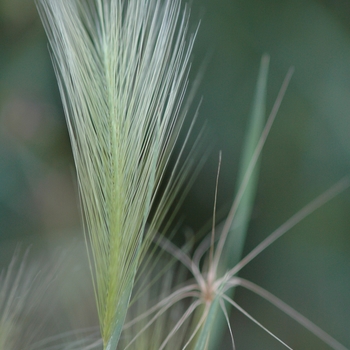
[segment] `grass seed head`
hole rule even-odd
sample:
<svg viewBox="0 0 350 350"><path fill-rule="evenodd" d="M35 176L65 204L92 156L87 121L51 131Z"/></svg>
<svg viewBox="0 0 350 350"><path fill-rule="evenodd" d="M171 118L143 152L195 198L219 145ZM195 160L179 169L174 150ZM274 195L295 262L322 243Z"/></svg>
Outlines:
<svg viewBox="0 0 350 350"><path fill-rule="evenodd" d="M69 131L79 184L81 202L102 336L105 348L113 337L118 338L125 315L137 268L146 249L165 216L181 184L181 176L172 177L159 203L146 234L146 224L184 117L181 108L188 82L189 62L194 37L187 39L189 11L186 7L183 11L179 0L142 0L138 1L110 0L38 0L38 8L48 35Z"/></svg>

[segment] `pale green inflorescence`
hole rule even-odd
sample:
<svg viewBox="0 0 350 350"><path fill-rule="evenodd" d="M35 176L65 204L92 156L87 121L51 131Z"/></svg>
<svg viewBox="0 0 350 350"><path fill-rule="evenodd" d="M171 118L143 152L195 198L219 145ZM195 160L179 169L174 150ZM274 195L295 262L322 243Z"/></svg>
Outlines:
<svg viewBox="0 0 350 350"><path fill-rule="evenodd" d="M38 319L38 315L43 306L47 312L51 305L45 304L43 300L44 295L52 281L53 272L49 274L44 267L31 263L28 268L27 253L20 257L17 249L7 269L0 271L0 350L30 349L33 344L42 334L45 329L45 318Z"/></svg>
<svg viewBox="0 0 350 350"><path fill-rule="evenodd" d="M22 342L22 334L24 330L23 317L30 307L27 303L30 301L31 289L31 281L32 275L29 277L24 274L24 264L21 265L18 271L14 271L17 259L15 257L6 271L2 271L0 277L0 350L11 349L16 349Z"/></svg>
<svg viewBox="0 0 350 350"><path fill-rule="evenodd" d="M193 43L193 35L187 42L188 16L187 8L182 12L180 0L142 0L134 1L112 0L39 0L38 7L49 39L70 135L77 173L95 291L102 336L105 348L111 348L108 344L115 335L117 343L119 337L138 264L167 210L179 186L174 182L170 182L161 200L147 234L144 233L150 210L183 121L181 106L187 85L189 58Z"/></svg>

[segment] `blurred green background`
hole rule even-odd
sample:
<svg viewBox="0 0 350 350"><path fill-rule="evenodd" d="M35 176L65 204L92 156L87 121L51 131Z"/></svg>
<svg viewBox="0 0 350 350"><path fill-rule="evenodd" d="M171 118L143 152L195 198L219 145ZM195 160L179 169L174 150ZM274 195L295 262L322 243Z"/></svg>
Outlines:
<svg viewBox="0 0 350 350"><path fill-rule="evenodd" d="M219 207L226 207L232 200L241 147L262 54L267 53L271 56L267 108L269 113L288 68L294 65L295 73L264 150L258 192L245 249L246 253L304 205L350 172L350 2L345 0L284 1L260 0L192 0L193 29L200 19L200 27L194 51L194 73L206 61L206 67L197 96L203 98L197 125L197 131L207 122L205 144L211 144L211 153L183 207L184 223L196 231L212 216L215 181L219 149L223 152L219 188ZM74 171L67 131L44 32L33 2L28 0L0 0L0 266L7 264L18 242L24 247L32 245L34 251L50 249L82 236ZM349 189L294 228L243 270L241 275L267 289L312 320L346 346L350 348L350 193ZM237 302L278 336L295 349L329 349L322 342L266 302L243 290L237 290ZM232 323L237 349L284 349L276 341L239 313L233 312Z"/></svg>

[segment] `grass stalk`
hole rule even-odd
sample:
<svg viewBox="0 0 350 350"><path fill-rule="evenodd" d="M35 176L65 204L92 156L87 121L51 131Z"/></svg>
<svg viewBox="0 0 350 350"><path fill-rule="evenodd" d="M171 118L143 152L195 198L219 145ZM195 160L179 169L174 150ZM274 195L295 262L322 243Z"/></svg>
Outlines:
<svg viewBox="0 0 350 350"><path fill-rule="evenodd" d="M253 171L243 195L235 216L231 224L223 252L221 258L221 264L220 268L222 272L237 264L241 259L245 240L253 206L258 182L259 164L259 160ZM269 65L269 57L265 55L261 58L261 62L251 114L242 153L242 157L237 180L237 193L242 183L264 127L265 117L268 71ZM217 313L216 320L212 327L212 335L210 341L210 349L215 349L221 338L224 330L226 321L222 313ZM231 289L229 296L233 300L234 289ZM229 314L230 307L226 306L227 311Z"/></svg>

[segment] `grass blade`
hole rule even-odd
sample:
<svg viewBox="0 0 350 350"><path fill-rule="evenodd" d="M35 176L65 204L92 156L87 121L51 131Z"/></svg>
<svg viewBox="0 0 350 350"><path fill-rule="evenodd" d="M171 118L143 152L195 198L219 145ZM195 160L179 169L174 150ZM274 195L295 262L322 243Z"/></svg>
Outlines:
<svg viewBox="0 0 350 350"><path fill-rule="evenodd" d="M230 229L221 260L224 267L224 269L232 267L240 261L252 210L254 204L256 191L258 182L259 168L259 160L251 176L243 195ZM263 129L265 121L266 97L267 83L269 63L269 56L265 55L262 58L256 89L252 111L244 144L241 162L239 167L239 171L236 189L239 189L246 173L253 154L255 150Z"/></svg>
<svg viewBox="0 0 350 350"><path fill-rule="evenodd" d="M220 257L220 269L224 271L235 265L241 258L243 247L253 205L257 186L258 176L258 166L256 165L251 175L231 225L222 255ZM265 114L266 92L269 61L269 57L265 54L262 58L257 83L249 125L244 144L237 185L238 190L241 185L248 168L264 127L265 119ZM197 349L204 349L199 347L208 342L208 335L210 332L210 349L216 349L219 343L224 330L226 321L223 314L217 312L220 305L218 300L214 300L211 306L208 314L208 318L197 340Z"/></svg>

